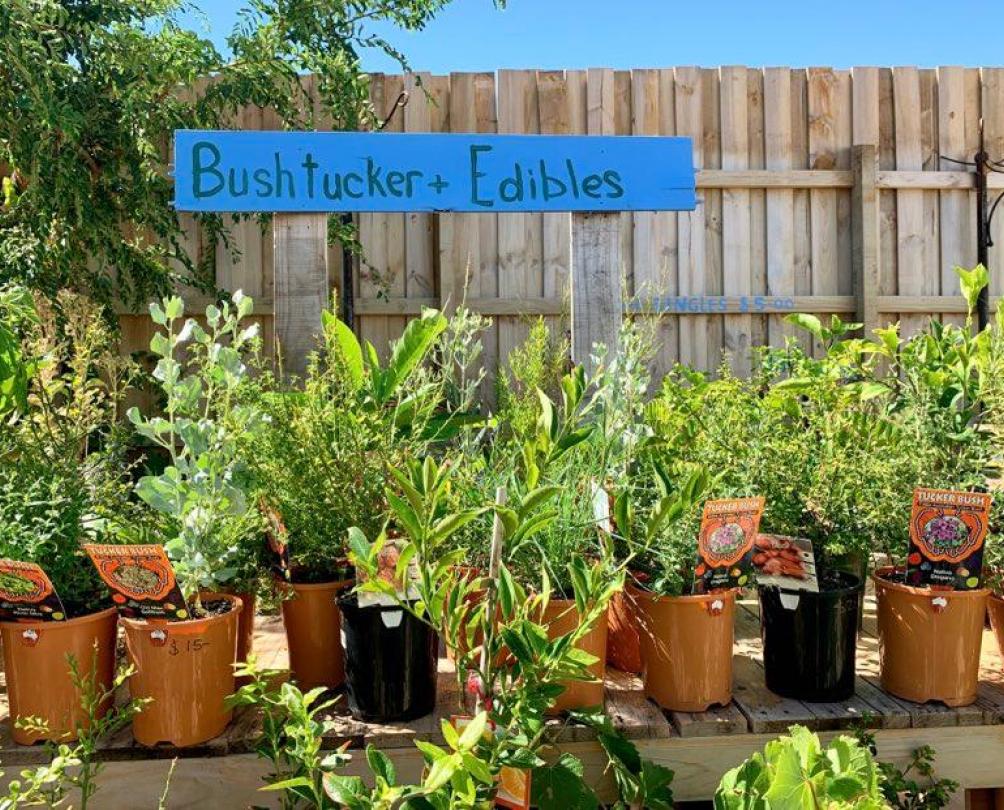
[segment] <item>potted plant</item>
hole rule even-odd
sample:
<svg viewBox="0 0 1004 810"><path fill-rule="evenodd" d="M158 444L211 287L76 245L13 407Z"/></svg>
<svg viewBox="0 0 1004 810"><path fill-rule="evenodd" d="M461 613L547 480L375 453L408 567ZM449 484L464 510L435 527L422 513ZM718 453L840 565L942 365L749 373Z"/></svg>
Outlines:
<svg viewBox="0 0 1004 810"><path fill-rule="evenodd" d="M890 368L890 387L895 386L901 423L912 432L915 446L930 448L931 463L918 479L912 512L901 516L910 529L910 541L889 553L890 561L908 563L886 567L875 573L883 688L898 696L920 702L938 700L952 706L971 704L976 698L981 645L989 592L983 583L993 580L996 549L987 537L993 516L992 495L986 492L985 471L992 459L994 430L999 404L997 375L1002 363L1001 319L979 335L972 332L972 314L980 292L987 284L988 272L981 265L971 270L956 269L969 312L964 326L933 322L926 331L903 341L893 329L884 334ZM990 544L985 566L979 564L986 544Z"/></svg>
<svg viewBox="0 0 1004 810"><path fill-rule="evenodd" d="M253 474L266 511L273 515L273 532L284 532L289 576L278 583L293 676L302 689L340 686L345 678L339 598L352 583L352 573L346 557L347 529L355 525L370 537L380 531L386 510L384 491L389 470L412 451L442 439L452 431L451 412L443 410L443 383L423 365L448 327L447 318L432 309L412 321L393 347L386 365L380 363L373 345L359 342L349 327L330 312L323 313L323 345L310 361L302 387L284 386L266 373L248 395L266 415L270 429L251 436L241 452Z"/></svg>
<svg viewBox="0 0 1004 810"><path fill-rule="evenodd" d="M192 318L183 322L184 304L177 296L150 306L152 321L165 329L152 337L150 349L159 358L154 374L163 390L165 400L163 416L146 417L133 407L127 414L139 433L166 451L171 461L159 475L145 475L136 483L136 493L161 520L157 531L173 566L185 603L180 622L123 618L127 649L135 672L129 680L133 697L153 700L148 709L133 720L135 740L147 746L166 741L181 747L200 743L221 733L231 718L224 699L234 691L234 670L241 599L220 591L236 576L242 540L261 522L248 497L249 483L238 454L241 438L263 426L260 414L238 400L237 392L248 376L243 355L256 344L257 325L241 327L241 320L252 312L253 302L238 291L230 303L207 307L205 329Z"/></svg>
<svg viewBox="0 0 1004 810"><path fill-rule="evenodd" d="M636 552L627 589L635 608L640 637L643 687L644 693L665 710L703 712L713 705L726 705L732 700L732 669L736 588L717 589L703 593L693 592L698 572L698 506L709 483L703 469L689 471L675 487L668 472L655 463L654 487L635 485L622 491L615 502L616 533Z"/></svg>
<svg viewBox="0 0 1004 810"><path fill-rule="evenodd" d="M109 708L107 701L84 712L80 683L69 670L68 657L72 657L103 693L114 682L116 611L108 607L107 592L80 548L80 538L101 539L108 518L126 511L136 517L128 502L128 488L123 479L125 436L115 426L116 411L131 368L118 358L115 343L97 309L77 294L60 292L56 304L66 325L60 330L56 310L16 287L0 291L0 453L0 587L0 600L11 612L0 622L12 734L16 743L28 744L41 740L71 741ZM17 721L28 716L37 720L28 726Z"/></svg>

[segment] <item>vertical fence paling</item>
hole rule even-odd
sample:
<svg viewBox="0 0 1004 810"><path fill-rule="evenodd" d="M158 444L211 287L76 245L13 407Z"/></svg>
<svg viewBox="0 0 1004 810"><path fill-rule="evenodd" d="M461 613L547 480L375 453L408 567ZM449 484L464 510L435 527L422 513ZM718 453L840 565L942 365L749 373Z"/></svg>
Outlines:
<svg viewBox="0 0 1004 810"><path fill-rule="evenodd" d="M659 371L678 360L713 369L726 349L738 369L744 371L749 343L780 343L792 330L782 319L791 306L856 317L872 327L903 316L909 329L918 328L929 315L960 319L953 265L975 262L975 200L964 167L938 159L972 160L980 116L985 120L989 155L1004 158L1004 69L944 68L769 69L676 67L656 70L516 71L421 77L423 88L400 76L374 75L370 95L383 115L407 85L412 97L390 126L405 131L644 134L683 135L693 138L701 204L695 213L620 214L620 256L629 292L687 297L696 312L667 316L660 327ZM491 373L527 332L520 313L543 314L559 333L568 328L568 287L572 270L569 214L439 214L357 216L366 257L355 269L356 327L382 350L424 306L454 306L463 297L497 319L486 339L484 363ZM214 257L220 287L250 291L258 300L256 315L284 346L287 364L307 341L295 327L278 323L280 312L299 318L296 272L280 277L290 262L281 235L249 223L238 226L234 241L242 255L234 264L221 248ZM146 318L123 311L124 351L145 348L151 330ZM274 113L252 107L236 116L235 127L275 129ZM990 252L992 294L1004 292L1004 253L996 246ZM187 219L186 244L197 259L213 247ZM338 247L327 250L330 278L340 278ZM727 296L731 311L717 312L707 296ZM998 217L993 232L997 245L1004 244L1004 217ZM737 311L744 296L752 310Z"/></svg>

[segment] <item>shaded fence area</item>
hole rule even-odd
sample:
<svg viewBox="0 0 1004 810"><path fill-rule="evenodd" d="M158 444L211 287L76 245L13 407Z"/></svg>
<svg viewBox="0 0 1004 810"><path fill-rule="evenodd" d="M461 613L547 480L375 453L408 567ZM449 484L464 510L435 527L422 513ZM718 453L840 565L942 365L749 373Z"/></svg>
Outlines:
<svg viewBox="0 0 1004 810"><path fill-rule="evenodd" d="M679 360L703 368L715 367L725 351L739 373L749 369L751 345L782 342L792 332L783 315L795 310L864 320L869 328L899 319L908 333L932 317L960 320L964 309L952 266L975 264L977 244L975 174L966 164L977 153L981 118L990 159L1004 159L1004 68L727 68L686 67L645 70L522 71L372 76L371 97L380 116L392 113L387 131L647 135L678 135L692 137L699 203L696 212L620 214L621 255L630 313L660 309L658 372ZM527 333L529 316L543 316L561 331L568 314L571 251L570 214L410 214L363 214L356 217L363 254L352 270L356 330L382 350L424 306L451 307L461 300L495 320L486 339L486 363L491 374ZM247 220L233 225L232 240L241 254L236 264L223 246L214 247L218 286L252 294L271 349L274 313L295 303L295 290L275 290L272 229ZM995 222L990 256L992 297L1004 292L1004 215ZM126 350L146 348L152 326L143 314L121 313ZM276 129L270 111L248 107L233 124L236 129ZM336 244L327 249L328 276L336 288L342 280L342 247ZM188 246L195 258L214 248L187 217ZM990 195L1004 190L1004 174L990 174Z"/></svg>

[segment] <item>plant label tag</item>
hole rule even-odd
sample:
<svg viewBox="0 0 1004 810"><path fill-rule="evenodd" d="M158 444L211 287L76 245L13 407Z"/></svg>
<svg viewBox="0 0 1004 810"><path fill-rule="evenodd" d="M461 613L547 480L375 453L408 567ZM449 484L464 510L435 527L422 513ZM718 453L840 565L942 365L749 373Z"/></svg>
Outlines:
<svg viewBox="0 0 1004 810"><path fill-rule="evenodd" d="M260 510L265 517L268 525L266 532L266 540L269 548L275 556L272 566L273 572L282 579L288 581L290 576L288 537L288 532L279 512L262 497L260 504Z"/></svg>
<svg viewBox="0 0 1004 810"><path fill-rule="evenodd" d="M775 586L788 590L801 590L815 592L819 590L812 542L805 538L759 533L755 541L754 553L752 558L758 585Z"/></svg>
<svg viewBox="0 0 1004 810"><path fill-rule="evenodd" d="M0 620L45 621L63 621L66 617L65 609L50 579L38 564L4 559L0 561Z"/></svg>
<svg viewBox="0 0 1004 810"><path fill-rule="evenodd" d="M497 787L494 803L494 807L510 808L514 810L531 810L531 784L532 770L503 766L496 777ZM474 717L463 715L451 715L450 722L458 733L462 733ZM500 736L504 730L496 728L490 721L485 730L485 738L490 740L490 735Z"/></svg>
<svg viewBox="0 0 1004 810"><path fill-rule="evenodd" d="M907 564L907 585L939 589L971 590L980 586L985 539L987 534L992 496L987 493L967 492L917 488L914 493L910 522L910 546Z"/></svg>
<svg viewBox="0 0 1004 810"><path fill-rule="evenodd" d="M357 590L358 605L362 608L376 605L387 606L395 606L401 601L413 601L420 598L415 584L419 578L417 559L413 556L405 563L404 570L400 570L402 551L405 545L404 539L387 537L384 541L378 553L376 578L386 585L392 586L398 598L387 592L367 590L363 586ZM359 585L365 586L369 578L364 571L358 570L357 575Z"/></svg>
<svg viewBox="0 0 1004 810"><path fill-rule="evenodd" d="M706 593L746 586L750 578L753 548L765 502L762 496L707 501L704 507L698 542L698 556L693 585L693 593Z"/></svg>
<svg viewBox="0 0 1004 810"><path fill-rule="evenodd" d="M175 574L162 545L154 544L117 546L117 545L84 544L84 548L94 564L101 578L112 591L112 598L121 615L131 618L154 619L165 619L169 621L180 621L189 618L186 602L176 581Z"/></svg>
<svg viewBox="0 0 1004 810"><path fill-rule="evenodd" d="M610 496L606 489L594 479L593 484L592 502L594 514L594 519L598 528L599 529L609 535L613 529L611 521Z"/></svg>

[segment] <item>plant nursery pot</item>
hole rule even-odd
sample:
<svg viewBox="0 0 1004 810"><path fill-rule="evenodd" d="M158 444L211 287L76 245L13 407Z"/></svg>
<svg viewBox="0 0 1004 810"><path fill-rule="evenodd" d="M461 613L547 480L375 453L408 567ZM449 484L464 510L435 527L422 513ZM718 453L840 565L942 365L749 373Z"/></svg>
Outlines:
<svg viewBox="0 0 1004 810"><path fill-rule="evenodd" d="M257 604L257 594L252 592L237 592L233 594L240 599L242 606L239 616L238 623L236 654L236 663L245 663L249 654L253 652L253 642Z"/></svg>
<svg viewBox="0 0 1004 810"><path fill-rule="evenodd" d="M640 673L642 669L642 656L637 611L636 590L629 588L614 594L610 601L607 616L607 639L606 660L613 668L632 673Z"/></svg>
<svg viewBox="0 0 1004 810"><path fill-rule="evenodd" d="M231 604L226 613L178 622L154 621L122 618L129 658L136 671L129 680L131 697L153 699L133 720L133 734L138 743L149 746L167 742L179 748L202 743L222 733L232 717L232 710L225 709L225 698L235 690L234 664L236 657L238 627L242 604L240 598L228 594L208 593L202 595L202 601L225 600Z"/></svg>
<svg viewBox="0 0 1004 810"><path fill-rule="evenodd" d="M360 608L356 594L347 594L338 601L342 616L341 634L345 653L345 678L349 708L354 718L372 722L413 719L432 713L436 700L438 638L434 630L399 607L375 605Z"/></svg>
<svg viewBox="0 0 1004 810"><path fill-rule="evenodd" d="M838 582L828 588L823 582L819 593L779 588L775 586L759 587L764 664L767 688L781 696L809 702L830 702L846 700L854 693L856 644L863 581L855 575L844 571L835 571L830 573Z"/></svg>
<svg viewBox="0 0 1004 810"><path fill-rule="evenodd" d="M604 678L606 666L606 659L608 623L605 615L600 617L594 626L580 641L576 647L598 657L598 661L588 668L597 682L572 681L564 682L565 691L560 694L548 713L554 715L566 711L575 710L604 705ZM549 639L554 639L573 631L581 623L574 600L550 599L540 621L547 626Z"/></svg>
<svg viewBox="0 0 1004 810"><path fill-rule="evenodd" d="M876 595L881 667L881 682L884 689L894 695L915 702L940 701L949 706L966 706L976 701L982 637L989 593L986 588L968 591L940 590L909 586L887 578L896 572L891 568L882 568L873 577Z"/></svg>
<svg viewBox="0 0 1004 810"><path fill-rule="evenodd" d="M991 625L996 638L1001 657L1004 658L1004 598L996 594L992 593L989 598L987 606Z"/></svg>
<svg viewBox="0 0 1004 810"><path fill-rule="evenodd" d="M12 738L17 744L27 745L43 740L66 742L77 739L77 732L86 722L81 706L81 694L72 681L66 656L73 655L83 677L88 678L95 663L96 682L103 691L110 686L114 678L117 612L114 607L99 612L60 622L0 622ZM49 734L15 728L18 717L38 717L48 722Z"/></svg>
<svg viewBox="0 0 1004 810"><path fill-rule="evenodd" d="M661 596L632 587L632 594L638 606L644 694L664 709L689 712L705 711L714 704L725 706L731 702L735 604L736 594L734 590L717 593L671 597Z"/></svg>
<svg viewBox="0 0 1004 810"><path fill-rule="evenodd" d="M337 603L339 593L354 583L351 579L315 584L282 583L281 587L291 589L292 597L281 601L281 609L289 653L291 675L303 692L317 687L334 688L345 683L345 668L341 637L342 615Z"/></svg>

